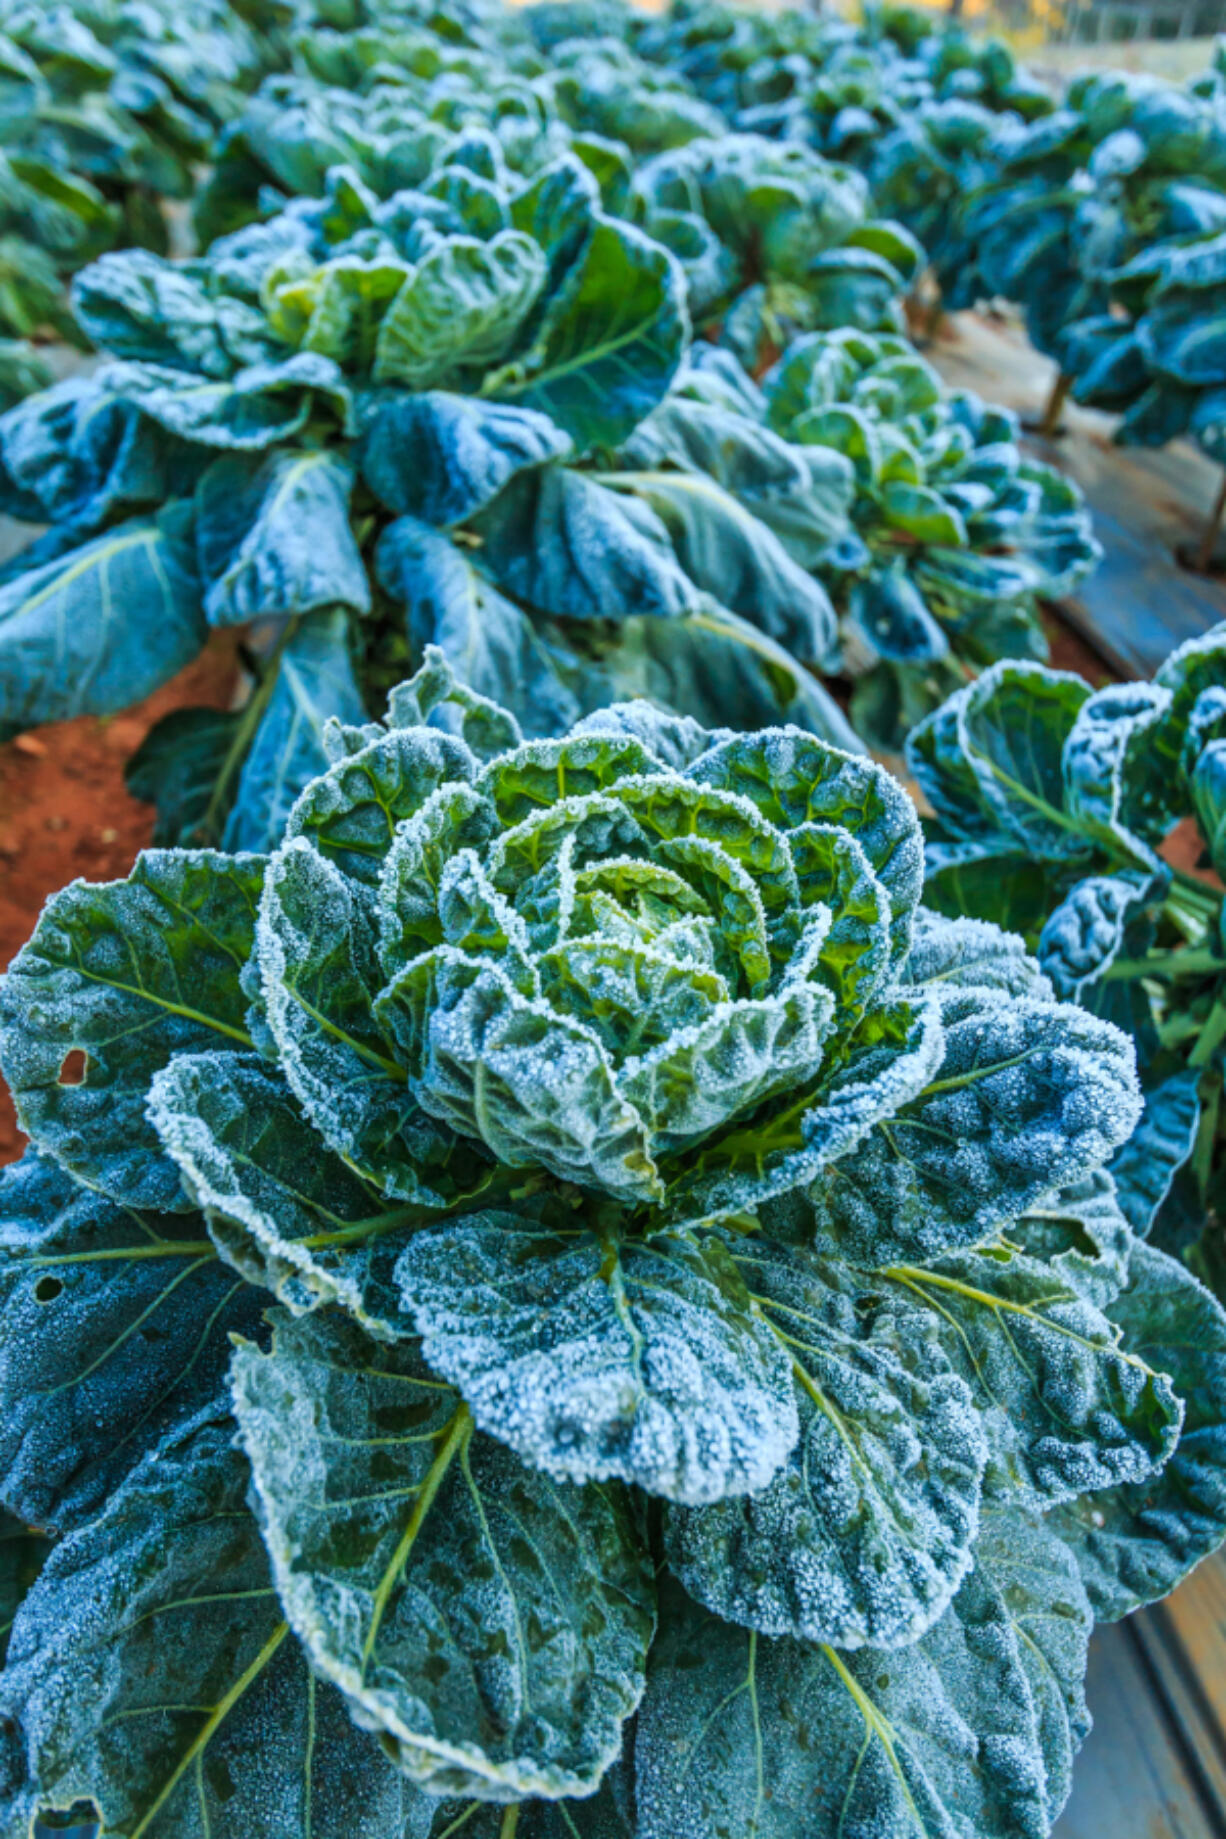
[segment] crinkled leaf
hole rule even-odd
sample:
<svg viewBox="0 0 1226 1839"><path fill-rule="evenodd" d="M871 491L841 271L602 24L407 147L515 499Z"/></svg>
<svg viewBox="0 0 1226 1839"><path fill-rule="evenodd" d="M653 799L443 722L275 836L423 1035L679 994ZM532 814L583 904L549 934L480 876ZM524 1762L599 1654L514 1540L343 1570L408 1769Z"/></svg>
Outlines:
<svg viewBox="0 0 1226 1839"><path fill-rule="evenodd" d="M673 256L630 225L598 217L583 252L549 303L531 352L518 364L486 381L491 394L543 411L571 436L580 452L595 446L614 447L662 400L682 358L688 332L683 276Z"/></svg>
<svg viewBox="0 0 1226 1839"><path fill-rule="evenodd" d="M16 957L0 987L0 1055L27 1134L85 1181L131 1206L178 1211L187 1208L175 1167L160 1151L143 1109L152 1075L176 1053L249 1045L240 975L250 953L264 862L258 857L153 850L142 853L127 880L98 884L75 882L48 901L32 938Z"/></svg>
<svg viewBox="0 0 1226 1839"><path fill-rule="evenodd" d="M770 1484L751 1495L697 1508L668 1508L664 1543L670 1564L690 1593L719 1616L767 1634L830 1642L843 1650L871 1645L892 1648L911 1644L942 1614L971 1565L986 1444L967 1386L952 1373L925 1375L906 1360L902 1345L875 1345L825 1279L820 1265L765 1241L734 1252L739 1271L791 1360L801 1429L799 1440Z"/></svg>
<svg viewBox="0 0 1226 1839"><path fill-rule="evenodd" d="M82 1523L101 1508L132 1467L168 1431L213 1397L227 1370L230 1332L256 1333L263 1302L216 1259L200 1215L143 1213L83 1188L53 1162L30 1149L0 1180L0 1497L29 1523L62 1531Z"/></svg>
<svg viewBox="0 0 1226 1839"><path fill-rule="evenodd" d="M417 1323L428 1363L460 1388L479 1425L548 1475L579 1480L617 1476L672 1499L696 1505L765 1486L796 1441L798 1423L788 1358L774 1336L755 1319L740 1284L702 1252L674 1240L601 1245L594 1235L547 1232L516 1215L490 1213L453 1225L442 1223L415 1236L397 1269L404 1302Z"/></svg>
<svg viewBox="0 0 1226 1839"><path fill-rule="evenodd" d="M500 1800L590 1790L621 1748L623 1722L638 1704L654 1621L654 1579L628 1494L614 1487L580 1489L543 1478L479 1433L457 1394L433 1380L413 1345L380 1348L333 1316L278 1326L271 1355L242 1348L235 1359L233 1384L240 1429L253 1468L255 1501L285 1612L318 1674L340 1687L357 1722L376 1731L401 1770L430 1791Z"/></svg>
<svg viewBox="0 0 1226 1839"><path fill-rule="evenodd" d="M1083 1493L1126 1481L1146 1482L1167 1460L1179 1437L1181 1408L1168 1379L1121 1343L1118 1329L1081 1294L1075 1283L1026 1253L994 1248L957 1254L930 1269L896 1265L884 1274L901 1296L929 1311L932 1326L954 1370L964 1377L985 1417L991 1453L987 1481L989 1494L1004 1494L1042 1510Z"/></svg>
<svg viewBox="0 0 1226 1839"><path fill-rule="evenodd" d="M258 1528L247 1507L249 1468L233 1446L235 1426L228 1416L203 1414L148 1456L92 1523L59 1544L17 1616L0 1697L10 1727L14 1777L6 1812L22 1833L40 1809L68 1810L81 1800L96 1802L113 1839L244 1839L275 1821L285 1832L343 1839L364 1831L427 1839L435 1806L390 1766L375 1739L356 1728L339 1693L315 1678L282 1616Z"/></svg>
<svg viewBox="0 0 1226 1839"><path fill-rule="evenodd" d="M996 992L972 988L948 990L942 997L944 1053L939 1071L918 1094L891 1110L855 1150L824 1169L810 1190L816 1247L870 1268L903 1259L923 1262L949 1248L979 1242L1047 1192L1071 1184L1102 1163L1129 1135L1139 1112L1132 1044L1114 1028L1073 1008L1025 998L1009 1003Z"/></svg>
<svg viewBox="0 0 1226 1839"><path fill-rule="evenodd" d="M1109 1164L1122 1209L1137 1236L1146 1238L1178 1172L1193 1150L1200 1120L1200 1069L1185 1066L1159 1082L1143 1087L1144 1108L1139 1123Z"/></svg>
<svg viewBox="0 0 1226 1839"><path fill-rule="evenodd" d="M565 457L571 445L569 437L546 416L533 410L434 391L392 395L378 405L364 432L359 451L359 464L366 483L388 510L440 527L462 523L488 505L517 472Z"/></svg>
<svg viewBox="0 0 1226 1839"><path fill-rule="evenodd" d="M196 538L207 618L213 626L238 625L264 618L286 618L336 604L363 613L370 610L370 590L363 561L350 527L349 508L354 471L346 460L326 450L274 454L262 460L241 453L228 454L215 461L201 479L196 498Z"/></svg>
<svg viewBox="0 0 1226 1839"><path fill-rule="evenodd" d="M1046 1778L1035 1708L1016 1630L1004 1601L985 1575L974 1572L944 1616L916 1645L888 1655L869 1649L845 1657L832 1647L765 1639L698 1611L675 1587L666 1593L636 1743L639 1839L862 1839L1034 1839L1046 1830Z"/></svg>
<svg viewBox="0 0 1226 1839"><path fill-rule="evenodd" d="M1166 1375L1186 1404L1182 1434L1167 1465L1154 1478L1090 1494L1059 1509L1050 1524L1075 1551L1096 1616L1111 1621L1168 1593L1199 1561L1219 1546L1226 1531L1226 1318L1219 1303L1175 1260L1144 1244L1134 1246L1128 1286L1108 1310L1132 1354Z"/></svg>

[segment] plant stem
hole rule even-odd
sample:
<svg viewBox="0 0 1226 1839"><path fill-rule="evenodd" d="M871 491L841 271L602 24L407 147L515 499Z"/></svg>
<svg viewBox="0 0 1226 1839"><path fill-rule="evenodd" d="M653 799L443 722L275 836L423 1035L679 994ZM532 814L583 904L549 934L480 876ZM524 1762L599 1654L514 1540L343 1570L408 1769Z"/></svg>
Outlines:
<svg viewBox="0 0 1226 1839"><path fill-rule="evenodd" d="M1059 432L1063 411L1073 380L1069 375L1059 371L1054 381L1044 411L1036 429L1038 437L1051 440Z"/></svg>
<svg viewBox="0 0 1226 1839"><path fill-rule="evenodd" d="M1224 471L1215 502L1195 556L1195 569L1202 574L1209 573L1212 563L1213 553L1226 509L1226 471Z"/></svg>
<svg viewBox="0 0 1226 1839"><path fill-rule="evenodd" d="M1162 953L1156 953L1147 958L1115 961L1104 974L1103 981L1125 981L1148 976L1171 978L1198 976L1226 970L1226 960L1208 947L1196 948L1190 947Z"/></svg>

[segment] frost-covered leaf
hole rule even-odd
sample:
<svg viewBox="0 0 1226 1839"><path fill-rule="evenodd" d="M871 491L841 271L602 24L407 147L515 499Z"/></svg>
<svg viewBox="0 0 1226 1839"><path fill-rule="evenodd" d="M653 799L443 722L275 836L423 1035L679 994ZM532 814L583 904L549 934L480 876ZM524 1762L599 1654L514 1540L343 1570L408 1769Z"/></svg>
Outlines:
<svg viewBox="0 0 1226 1839"><path fill-rule="evenodd" d="M268 1288L294 1312L307 1313L327 1303L336 1303L385 1340L409 1332L391 1272L416 1210L388 1209L375 1190L320 1141L279 1072L255 1054L179 1055L153 1081L148 1110L164 1147L177 1163L191 1196L207 1213L209 1234L224 1259L249 1283Z"/></svg>
<svg viewBox="0 0 1226 1839"><path fill-rule="evenodd" d="M669 536L681 567L702 592L711 594L739 616L781 642L800 659L825 669L838 663L835 610L823 586L791 557L779 538L732 495L710 479L693 473L644 472L612 476L658 516Z"/></svg>
<svg viewBox="0 0 1226 1839"><path fill-rule="evenodd" d="M1018 1636L1005 1603L986 1577L975 1571L940 1621L916 1645L887 1655L871 1649L845 1656L830 1646L765 1639L700 1612L674 1587L663 1594L661 1624L638 1728L636 1752L639 1839L835 1839L1035 1839L1046 1830L1046 1777L1035 1708Z"/></svg>
<svg viewBox="0 0 1226 1839"><path fill-rule="evenodd" d="M517 472L566 457L571 445L569 437L545 415L533 410L436 391L392 395L378 405L363 434L358 455L362 476L383 506L439 528L462 523L489 504Z"/></svg>
<svg viewBox="0 0 1226 1839"><path fill-rule="evenodd" d="M200 1215L144 1213L85 1189L48 1159L31 1150L0 1178L0 1498L29 1523L61 1531L82 1523L100 1508L135 1463L167 1432L213 1396L227 1369L230 1332L257 1332L261 1300L217 1260Z"/></svg>
<svg viewBox="0 0 1226 1839"><path fill-rule="evenodd" d="M1131 1354L1165 1375L1184 1402L1183 1432L1172 1456L1160 1473L1150 1479L1093 1493L1058 1509L1050 1524L1075 1551L1096 1616L1110 1621L1166 1594L1203 1558L1218 1547L1226 1530L1226 1318L1220 1304L1175 1260L1142 1243L1134 1247L1128 1286L1108 1310Z"/></svg>
<svg viewBox="0 0 1226 1839"><path fill-rule="evenodd" d="M269 448L302 432L318 410L336 424L345 425L351 413L350 397L336 362L313 352L300 352L281 362L252 364L228 380L208 381L153 364L122 363L108 367L107 378L112 390L139 405L140 410L171 433L211 448L249 451Z"/></svg>
<svg viewBox="0 0 1226 1839"><path fill-rule="evenodd" d="M0 1708L10 1723L11 1776L5 1817L23 1834L39 1809L66 1811L82 1800L100 1806L105 1832L117 1839L243 1839L272 1828L301 1839L349 1839L366 1830L404 1839L427 1839L435 1806L390 1766L375 1739L356 1728L340 1694L314 1676L282 1615L257 1525L247 1506L249 1467L233 1446L235 1427L228 1415L204 1413L146 1457L93 1522L58 1544L18 1615L0 1690Z"/></svg>
<svg viewBox="0 0 1226 1839"><path fill-rule="evenodd" d="M474 1158L457 1148L454 1137L424 1116L373 1006L384 979L377 955L375 921L360 885L356 887L301 836L284 845L269 864L257 935L264 1012L283 1071L298 1102L326 1143L387 1194L441 1206L456 1184L448 1163L470 1168Z"/></svg>
<svg viewBox="0 0 1226 1839"><path fill-rule="evenodd" d="M1036 953L1059 998L1072 1002L1082 1001L1114 961L1124 943L1130 921L1136 917L1136 910L1152 898L1152 882L1140 874L1127 871L1113 875L1092 875L1080 880L1048 917L1039 936Z"/></svg>
<svg viewBox="0 0 1226 1839"><path fill-rule="evenodd" d="M1041 857L1060 859L1086 853L1088 843L1082 825L1064 814L1063 749L1091 692L1080 678L1037 665L1007 662L992 667L913 731L907 747L909 765L940 818L959 836L1007 841Z"/></svg>
<svg viewBox="0 0 1226 1839"><path fill-rule="evenodd" d="M953 986L941 995L944 1053L939 1070L919 1093L891 1110L857 1148L822 1172L811 1189L815 1246L872 1269L895 1260L925 1261L950 1248L979 1242L1050 1190L1072 1184L1105 1161L1130 1133L1140 1112L1132 1046L1116 1029L1072 1007L1026 998L1006 1002L996 991Z"/></svg>
<svg viewBox="0 0 1226 1839"><path fill-rule="evenodd" d="M483 561L499 585L509 594L546 614L580 620L621 620L636 614L672 619L699 610L700 592L677 561L665 525L650 507L567 467L550 466L519 474L475 523L483 545Z"/></svg>
<svg viewBox="0 0 1226 1839"><path fill-rule="evenodd" d="M197 655L207 635L193 548L190 511L176 505L156 519L126 522L81 546L22 572L0 586L0 740L31 726L86 714L110 715L146 697Z"/></svg>
<svg viewBox="0 0 1226 1839"><path fill-rule="evenodd" d="M479 1432L457 1393L433 1380L413 1345L380 1348L335 1317L279 1323L270 1356L243 1348L235 1358L233 1384L239 1422L254 1474L254 1498L284 1609L317 1673L340 1686L357 1721L376 1731L401 1770L432 1793L465 1794L495 1801L589 1791L621 1749L623 1723L638 1703L654 1620L653 1575L629 1496L615 1487L579 1489L535 1474Z"/></svg>
<svg viewBox="0 0 1226 1839"><path fill-rule="evenodd" d="M580 699L567 680L567 664L577 676L582 660L538 634L529 616L498 590L463 550L416 518L405 516L386 526L374 555L376 571L383 590L404 608L407 631L415 650L434 644L442 650L458 676L474 690L514 712L525 734L555 735L568 729L580 711Z"/></svg>
<svg viewBox="0 0 1226 1839"><path fill-rule="evenodd" d="M49 900L31 939L14 960L0 987L0 1056L26 1132L78 1176L126 1205L178 1211L187 1207L174 1166L160 1151L143 1109L152 1075L176 1053L249 1045L240 975L250 953L264 862L260 857L150 850L142 853L127 880L95 885L77 881Z"/></svg>
<svg viewBox="0 0 1226 1839"><path fill-rule="evenodd" d="M400 289L380 324L374 368L376 382L405 384L414 389L445 387L469 371L495 366L510 356L545 286L548 271L544 254L533 239L516 230L504 230L487 242L462 236L446 237L430 248Z"/></svg>
<svg viewBox="0 0 1226 1839"><path fill-rule="evenodd" d="M443 1223L414 1236L397 1270L404 1302L417 1324L427 1362L460 1389L478 1424L548 1475L578 1480L618 1476L674 1500L696 1504L763 1487L796 1441L798 1422L789 1361L778 1340L754 1317L740 1283L722 1261L674 1239L602 1244L593 1233L544 1231L518 1215L490 1213L453 1225Z"/></svg>
<svg viewBox="0 0 1226 1839"><path fill-rule="evenodd" d="M828 448L802 447L785 440L749 415L685 395L692 373L687 369L666 401L637 428L622 452L622 462L640 471L655 472L666 462L719 485L773 532L802 567L813 568L825 550L850 530L849 513L854 491L853 470L848 459Z"/></svg>
<svg viewBox="0 0 1226 1839"><path fill-rule="evenodd" d="M262 618L286 618L338 604L361 614L370 610L370 591L363 562L350 526L349 510L354 471L348 462L326 449L296 453L277 453L262 459L236 452L217 459L200 480L196 498L196 536L206 613L211 626L239 625Z"/></svg>
<svg viewBox="0 0 1226 1839"><path fill-rule="evenodd" d="M675 260L665 249L628 224L598 217L582 254L548 304L532 350L522 361L486 380L488 393L543 411L571 436L581 453L594 446L616 447L663 398L681 360L689 330L683 276Z"/></svg>
<svg viewBox="0 0 1226 1839"><path fill-rule="evenodd" d="M987 1481L989 1495L1003 1494L1041 1510L1085 1492L1127 1481L1146 1482L1167 1460L1178 1439L1182 1409L1168 1379L1120 1341L1119 1330L1075 1286L1040 1259L1002 1247L956 1254L930 1269L898 1264L883 1274L902 1297L930 1312L931 1324L952 1367L966 1380L985 1419L991 1452Z"/></svg>
<svg viewBox="0 0 1226 1839"><path fill-rule="evenodd" d="M841 1649L909 1646L942 1614L971 1565L986 1445L967 1386L951 1372L927 1376L907 1363L901 1345L873 1344L817 1263L765 1241L735 1250L737 1268L791 1360L801 1434L779 1473L758 1492L698 1508L668 1508L664 1544L671 1566L694 1598L722 1617L767 1634L830 1642Z"/></svg>
<svg viewBox="0 0 1226 1839"><path fill-rule="evenodd" d="M1135 1129L1109 1163L1121 1206L1137 1236L1146 1238L1177 1173L1193 1150L1201 1114L1199 1069L1185 1066L1156 1083L1143 1087L1144 1110Z"/></svg>
<svg viewBox="0 0 1226 1839"><path fill-rule="evenodd" d="M1051 985L1018 936L988 922L969 917L948 918L921 908L917 913L911 952L902 974L905 983L923 986L971 986L997 989L1014 996L1031 996L1042 1001L1052 999Z"/></svg>
<svg viewBox="0 0 1226 1839"><path fill-rule="evenodd" d="M1084 1693L1088 1645L1095 1618L1075 1561L1050 1520L995 1506L984 1512L975 1553L977 1570L993 1589L1014 1628L1019 1656L1030 1685L1046 1778L1046 1813L1048 1822L1056 1819L1069 1796L1074 1759L1092 1724Z"/></svg>
<svg viewBox="0 0 1226 1839"><path fill-rule="evenodd" d="M289 633L279 654L268 666L276 675L235 782L215 786L215 794L228 801L223 846L231 852L271 850L282 837L290 811L306 785L330 764L322 739L328 722L360 723L366 715L349 650L349 613L341 606L309 614ZM227 758L222 771L233 771L232 757Z"/></svg>

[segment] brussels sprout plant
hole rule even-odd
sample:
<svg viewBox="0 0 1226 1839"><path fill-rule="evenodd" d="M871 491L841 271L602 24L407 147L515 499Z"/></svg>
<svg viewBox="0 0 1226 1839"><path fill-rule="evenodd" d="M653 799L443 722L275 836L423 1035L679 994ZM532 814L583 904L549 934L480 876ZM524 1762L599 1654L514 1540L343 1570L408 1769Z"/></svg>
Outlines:
<svg viewBox="0 0 1226 1839"><path fill-rule="evenodd" d="M272 855L150 851L127 880L58 894L0 990L0 1054L33 1146L0 1187L0 1473L8 1509L54 1539L14 1621L0 1695L6 1721L4 1831L19 1839L39 1813L93 1806L115 1839L382 1834L520 1839L1043 1834L1060 1809L1087 1720L1081 1684L1089 1626L1168 1589L1226 1530L1220 1436L1226 1317L1183 1267L1134 1237L1106 1172L1139 1108L1131 1046L1112 1024L1062 1002L1017 937L921 909L921 832L906 794L881 768L791 727L735 736L633 701L587 717L561 740L532 740L431 653L379 723L327 726L330 767L304 790Z"/></svg>

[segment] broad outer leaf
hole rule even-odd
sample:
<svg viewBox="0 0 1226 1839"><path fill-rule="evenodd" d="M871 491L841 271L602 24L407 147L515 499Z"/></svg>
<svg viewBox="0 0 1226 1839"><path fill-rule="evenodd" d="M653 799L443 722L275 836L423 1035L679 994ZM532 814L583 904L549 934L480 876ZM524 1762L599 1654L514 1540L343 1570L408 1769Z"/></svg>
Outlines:
<svg viewBox="0 0 1226 1839"><path fill-rule="evenodd" d="M330 764L323 743L324 726L332 720L353 724L363 721L365 710L351 659L348 640L350 617L346 607L336 606L309 614L289 636L278 658L268 662L276 677L244 761L226 821L223 844L230 852L272 850L282 837L291 808L306 785Z"/></svg>
<svg viewBox="0 0 1226 1839"><path fill-rule="evenodd" d="M0 740L33 725L84 715L108 715L141 701L196 656L207 635L188 522L178 506L156 520L137 519L117 526L90 542L20 574L0 587Z"/></svg>
<svg viewBox="0 0 1226 1839"><path fill-rule="evenodd" d="M630 224L598 218L585 249L548 305L532 352L525 360L486 380L487 392L545 413L571 437L580 453L594 446L616 447L663 398L681 361L689 331L683 275L673 256Z"/></svg>
<svg viewBox="0 0 1226 1839"><path fill-rule="evenodd" d="M336 1316L280 1325L269 1357L244 1348L236 1355L233 1382L238 1420L254 1472L254 1499L287 1615L318 1673L341 1687L358 1722L377 1731L401 1769L433 1793L469 1793L492 1801L590 1791L621 1749L621 1724L638 1705L654 1622L654 1582L628 1494L615 1488L570 1488L528 1470L499 1445L474 1433L473 1418L456 1393L432 1380L413 1344L382 1350Z"/></svg>
<svg viewBox="0 0 1226 1839"><path fill-rule="evenodd" d="M1092 1724L1083 1692L1088 1646L1095 1618L1073 1555L1053 1527L1053 1519L1027 1515L1006 1506L984 1512L975 1551L976 1569L993 1588L1016 1632L1019 1657L1029 1680L1046 1775L1047 1820L1055 1821L1065 1804L1072 1782L1072 1763Z"/></svg>
<svg viewBox="0 0 1226 1839"><path fill-rule="evenodd" d="M93 1799L101 1808L107 1839L244 1839L273 1831L290 1839L351 1839L368 1832L394 1839L427 1839L435 1807L388 1764L376 1741L356 1728L339 1693L313 1676L282 1615L256 1522L247 1508L248 1466L233 1446L234 1423L227 1415L207 1413L151 1453L91 1524L58 1545L18 1616L0 1689L0 1711L12 1721L11 1754L21 1774L5 1811L13 1833L24 1833L35 1812Z"/></svg>
<svg viewBox="0 0 1226 1839"><path fill-rule="evenodd" d="M368 613L372 601L365 567L349 522L354 469L346 459L323 448L298 452L279 452L263 458L229 453L213 462L197 487L197 542L208 622L214 626L238 625L264 618L286 618L334 605Z"/></svg>
<svg viewBox="0 0 1226 1839"><path fill-rule="evenodd" d="M1095 1493L1058 1510L1050 1524L1074 1548L1096 1616L1111 1621L1166 1594L1203 1558L1218 1547L1226 1531L1226 1319L1220 1304L1174 1259L1142 1243L1133 1248L1129 1285L1109 1310L1132 1353L1165 1374L1185 1403L1184 1431L1166 1468L1147 1481Z"/></svg>
<svg viewBox="0 0 1226 1839"><path fill-rule="evenodd" d="M832 1647L763 1638L702 1613L674 1587L663 1596L661 1626L637 1733L638 1839L1040 1839L1046 1831L1046 1778L1032 1693L1010 1613L989 1580L975 1571L940 1621L917 1644L888 1655L869 1649L845 1657Z"/></svg>
<svg viewBox="0 0 1226 1839"><path fill-rule="evenodd" d="M617 1476L674 1500L696 1505L763 1487L780 1466L799 1434L789 1360L773 1334L754 1318L735 1272L688 1244L667 1240L601 1244L594 1233L550 1233L515 1215L490 1213L418 1232L396 1271L406 1307L415 1319L428 1363L461 1390L479 1425L548 1475L583 1480Z"/></svg>
<svg viewBox="0 0 1226 1839"><path fill-rule="evenodd" d="M1182 1408L1169 1379L1120 1341L1119 1329L1079 1291L1074 1282L1046 1262L1015 1251L994 1247L948 1257L932 1270L898 1265L884 1274L903 1296L931 1311L932 1328L951 1366L964 1377L986 1421L990 1451L986 1490L1039 1510L1118 1482L1147 1482L1169 1457L1178 1440Z"/></svg>
<svg viewBox="0 0 1226 1839"><path fill-rule="evenodd" d="M380 501L390 510L440 528L463 522L488 505L517 472L565 457L572 446L568 436L549 419L538 411L436 391L411 394L396 392L379 403L365 430L359 450L359 463L363 478Z"/></svg>
<svg viewBox="0 0 1226 1839"><path fill-rule="evenodd" d="M188 1208L174 1165L160 1152L143 1110L152 1075L176 1053L249 1045L240 975L252 948L256 906L265 863L258 857L153 850L142 853L127 880L101 884L73 883L50 900L31 939L14 960L0 987L0 1060L15 1097L23 1129L76 1174L127 1205L175 1211Z"/></svg>
<svg viewBox="0 0 1226 1839"><path fill-rule="evenodd" d="M811 1188L816 1247L871 1268L896 1260L924 1261L952 1247L977 1243L1049 1191L1074 1183L1105 1161L1133 1129L1139 1110L1133 1050L1125 1035L1076 1008L1023 998L1010 1002L992 989L948 989L942 997L945 1056L935 1079L873 1129L861 1146L829 1167Z"/></svg>
<svg viewBox="0 0 1226 1839"><path fill-rule="evenodd" d="M734 1252L739 1270L792 1359L801 1433L783 1468L763 1490L703 1508L668 1508L664 1527L668 1560L692 1596L723 1617L768 1634L831 1642L841 1649L908 1646L940 1616L970 1567L987 1446L968 1387L951 1372L924 1376L896 1344L876 1346L860 1329L850 1309L823 1281L820 1267L763 1239Z"/></svg>
<svg viewBox="0 0 1226 1839"><path fill-rule="evenodd" d="M27 1522L59 1531L79 1524L102 1508L126 1474L162 1436L215 1395L228 1363L230 1332L257 1333L264 1300L217 1259L199 1214L148 1214L114 1202L81 1186L50 1160L31 1150L0 1178L0 1498Z"/></svg>
<svg viewBox="0 0 1226 1839"><path fill-rule="evenodd" d="M1116 1154L1110 1165L1121 1207L1137 1236L1146 1238L1177 1173L1193 1150L1200 1117L1200 1069L1185 1066L1157 1083L1144 1088L1144 1109L1137 1127Z"/></svg>
<svg viewBox="0 0 1226 1839"><path fill-rule="evenodd" d="M327 1148L303 1114L280 1072L255 1054L178 1055L152 1082L149 1112L164 1146L180 1167L188 1190L209 1215L209 1231L224 1259L250 1283L272 1290L293 1312L307 1313L326 1303L337 1303L382 1339L408 1332L391 1271L403 1247L405 1210L387 1212L380 1197L343 1158Z"/></svg>

